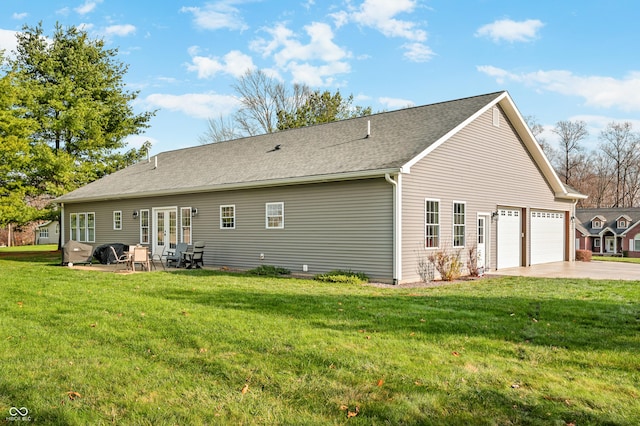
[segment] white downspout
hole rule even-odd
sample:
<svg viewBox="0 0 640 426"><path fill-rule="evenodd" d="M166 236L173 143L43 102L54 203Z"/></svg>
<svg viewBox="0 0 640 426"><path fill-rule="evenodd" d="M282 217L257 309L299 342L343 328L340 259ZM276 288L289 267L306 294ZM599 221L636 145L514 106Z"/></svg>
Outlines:
<svg viewBox="0 0 640 426"><path fill-rule="evenodd" d="M402 209L401 184L401 175L397 174L397 181L392 178L387 172L385 175L385 180L393 186L393 284L395 285L400 283L402 279Z"/></svg>
<svg viewBox="0 0 640 426"><path fill-rule="evenodd" d="M62 246L66 245L65 244L65 235L64 220L65 216L64 203L61 203L60 206L61 206L60 225L60 241Z"/></svg>
<svg viewBox="0 0 640 426"><path fill-rule="evenodd" d="M570 228L569 245L570 243L569 261L576 261L576 251L577 249L575 245L576 235L576 224L578 220L576 216L576 207L579 200L574 200L571 215L574 219L572 222L570 219L570 224L571 230ZM586 237L585 239L585 250L586 248Z"/></svg>

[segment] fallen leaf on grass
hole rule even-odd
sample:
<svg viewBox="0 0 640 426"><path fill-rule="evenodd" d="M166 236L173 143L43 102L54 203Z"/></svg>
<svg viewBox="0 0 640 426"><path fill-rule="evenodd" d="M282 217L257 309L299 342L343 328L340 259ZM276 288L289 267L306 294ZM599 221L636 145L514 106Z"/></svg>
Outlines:
<svg viewBox="0 0 640 426"><path fill-rule="evenodd" d="M457 357L461 355L456 351L454 351L453 350L452 355Z"/></svg>
<svg viewBox="0 0 640 426"><path fill-rule="evenodd" d="M82 397L78 392L72 391L68 391L67 394L70 400L74 400Z"/></svg>
<svg viewBox="0 0 640 426"><path fill-rule="evenodd" d="M384 382L384 380L383 379L379 379L377 383L378 388L379 387L383 386Z"/></svg>
<svg viewBox="0 0 640 426"><path fill-rule="evenodd" d="M209 350L206 348L200 348L199 351L201 353L205 353Z"/></svg>
<svg viewBox="0 0 640 426"><path fill-rule="evenodd" d="M359 407L360 406L355 406L355 411L353 411L349 410L349 406L342 404L344 405L340 405L339 409L342 411L346 411L347 415L347 419L348 418L354 417L358 415L360 410Z"/></svg>
<svg viewBox="0 0 640 426"><path fill-rule="evenodd" d="M90 326L90 327L94 328L98 325L96 323L92 323Z"/></svg>
<svg viewBox="0 0 640 426"><path fill-rule="evenodd" d="M243 395L247 393L249 389L249 384L245 384L242 389L241 392Z"/></svg>
<svg viewBox="0 0 640 426"><path fill-rule="evenodd" d="M20 308L24 307L23 306L23 302L21 301L20 301L18 302L17 303Z"/></svg>

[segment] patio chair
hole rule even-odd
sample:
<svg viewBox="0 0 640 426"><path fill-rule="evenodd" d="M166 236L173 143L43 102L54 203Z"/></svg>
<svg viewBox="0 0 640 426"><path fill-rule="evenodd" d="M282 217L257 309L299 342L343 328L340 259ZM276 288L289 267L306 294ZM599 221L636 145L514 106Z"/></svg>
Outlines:
<svg viewBox="0 0 640 426"><path fill-rule="evenodd" d="M150 271L150 260L148 251L147 247L139 246L134 246L133 249L133 254L131 258L132 269L135 271L136 267L136 264L140 264L142 267L148 271Z"/></svg>
<svg viewBox="0 0 640 426"><path fill-rule="evenodd" d="M163 261L164 254L166 250L166 245L164 245L160 253L156 253L152 255L151 260L151 265L157 270L156 263L154 262L159 261L163 268L163 270L166 270L166 268Z"/></svg>
<svg viewBox="0 0 640 426"><path fill-rule="evenodd" d="M200 268L203 266L203 255L205 244L202 240L194 243L193 251L188 251L183 253L184 261L185 265L188 269L192 269L193 267Z"/></svg>
<svg viewBox="0 0 640 426"><path fill-rule="evenodd" d="M130 257L129 253L125 253L120 256L118 256L117 252L113 246L109 246L110 250L112 251L113 257L114 258L113 262L116 266L115 269L117 269L119 264L125 264L126 269L128 270L129 268Z"/></svg>
<svg viewBox="0 0 640 426"><path fill-rule="evenodd" d="M175 263L175 267L180 267L182 263L183 258L182 253L188 251L188 244L184 243L178 243L175 249L167 252L167 256L165 258L166 266L170 266L171 263Z"/></svg>

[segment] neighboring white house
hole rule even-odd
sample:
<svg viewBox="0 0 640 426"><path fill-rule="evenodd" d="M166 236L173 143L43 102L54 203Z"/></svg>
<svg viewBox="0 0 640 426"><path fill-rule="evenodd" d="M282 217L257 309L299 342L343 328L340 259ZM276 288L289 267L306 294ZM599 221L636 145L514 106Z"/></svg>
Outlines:
<svg viewBox="0 0 640 426"><path fill-rule="evenodd" d="M37 245L54 244L58 244L60 235L60 225L58 221L49 221L39 225L35 229L35 242Z"/></svg>

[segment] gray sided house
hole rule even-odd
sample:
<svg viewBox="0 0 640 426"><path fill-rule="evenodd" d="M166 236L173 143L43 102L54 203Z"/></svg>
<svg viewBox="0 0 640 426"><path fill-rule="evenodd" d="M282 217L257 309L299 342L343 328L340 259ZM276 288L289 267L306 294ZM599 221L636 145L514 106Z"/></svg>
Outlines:
<svg viewBox="0 0 640 426"><path fill-rule="evenodd" d="M574 259L572 219L576 200L584 197L562 185L506 91L225 142L165 152L100 179L59 198L63 220L63 241L71 239L96 245L114 242L147 245L157 254L179 242L205 241L204 265L250 268L263 264L281 266L295 272L320 273L339 268L367 273L374 280L399 283L419 280L420 260L437 251L459 251L465 264L470 252L486 270Z"/></svg>

